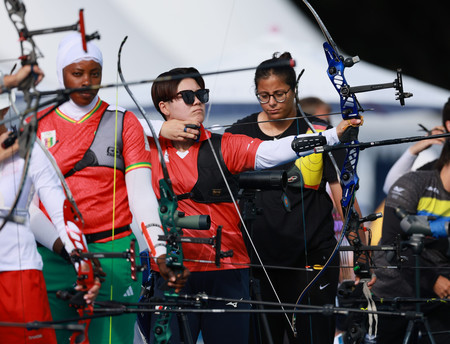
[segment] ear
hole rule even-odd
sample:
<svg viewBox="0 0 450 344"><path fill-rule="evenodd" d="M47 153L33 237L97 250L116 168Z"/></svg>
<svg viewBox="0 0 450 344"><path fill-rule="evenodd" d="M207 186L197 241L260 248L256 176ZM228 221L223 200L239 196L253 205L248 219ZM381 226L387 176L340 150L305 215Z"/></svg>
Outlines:
<svg viewBox="0 0 450 344"><path fill-rule="evenodd" d="M62 80L61 80L64 85L64 88L66 88L65 75L65 69L67 68L63 68L61 74L62 76Z"/></svg>
<svg viewBox="0 0 450 344"><path fill-rule="evenodd" d="M446 120L448 121L445 121L445 127L448 133L449 131L450 133L450 120Z"/></svg>
<svg viewBox="0 0 450 344"><path fill-rule="evenodd" d="M160 101L158 105L160 110L166 118L166 120L168 120L170 116L170 110L168 106L167 102Z"/></svg>

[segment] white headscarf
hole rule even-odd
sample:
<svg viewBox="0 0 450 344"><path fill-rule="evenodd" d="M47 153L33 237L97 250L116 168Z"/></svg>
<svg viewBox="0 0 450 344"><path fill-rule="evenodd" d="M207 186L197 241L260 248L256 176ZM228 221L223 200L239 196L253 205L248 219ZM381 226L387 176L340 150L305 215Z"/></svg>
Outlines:
<svg viewBox="0 0 450 344"><path fill-rule="evenodd" d="M84 51L82 45L82 41L80 33L72 33L63 38L59 45L56 62L57 66L57 74L59 83L61 88L65 88L63 78L63 69L70 64L85 60L93 60L103 66L103 61L102 54L99 48L91 41L87 42L87 52Z"/></svg>

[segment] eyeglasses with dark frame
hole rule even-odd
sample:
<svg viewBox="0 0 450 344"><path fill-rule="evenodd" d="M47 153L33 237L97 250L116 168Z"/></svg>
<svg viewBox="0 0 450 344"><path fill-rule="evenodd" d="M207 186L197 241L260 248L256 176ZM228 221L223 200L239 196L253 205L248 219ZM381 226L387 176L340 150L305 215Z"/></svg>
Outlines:
<svg viewBox="0 0 450 344"><path fill-rule="evenodd" d="M277 91L272 94L270 94L265 92L259 93L257 91L256 95L258 99L261 104L265 104L269 102L270 100L270 96L274 98L276 102L280 103L285 102L287 98L287 94L290 90L292 88L290 88L286 91L280 91L282 90Z"/></svg>
<svg viewBox="0 0 450 344"><path fill-rule="evenodd" d="M196 91L195 92L191 90L185 90L181 91L176 94L176 97L181 97L185 103L187 105L191 105L195 102L195 97L197 97L201 103L206 104L209 100L209 89L200 89Z"/></svg>

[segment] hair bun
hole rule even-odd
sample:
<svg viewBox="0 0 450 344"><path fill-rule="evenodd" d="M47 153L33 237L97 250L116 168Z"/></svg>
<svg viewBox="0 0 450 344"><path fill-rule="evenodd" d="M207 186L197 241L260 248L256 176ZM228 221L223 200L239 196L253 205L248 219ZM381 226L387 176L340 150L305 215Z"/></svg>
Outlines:
<svg viewBox="0 0 450 344"><path fill-rule="evenodd" d="M291 54L289 52L285 52L278 57L280 59L284 59L291 60L292 58Z"/></svg>

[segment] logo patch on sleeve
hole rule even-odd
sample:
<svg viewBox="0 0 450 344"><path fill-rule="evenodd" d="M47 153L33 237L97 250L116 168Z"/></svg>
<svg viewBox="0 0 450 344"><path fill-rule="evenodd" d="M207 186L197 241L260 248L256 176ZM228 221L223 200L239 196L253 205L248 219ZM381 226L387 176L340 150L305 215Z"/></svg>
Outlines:
<svg viewBox="0 0 450 344"><path fill-rule="evenodd" d="M47 149L53 147L56 143L56 132L55 130L51 130L51 131L42 132L41 135L41 140L44 144Z"/></svg>

